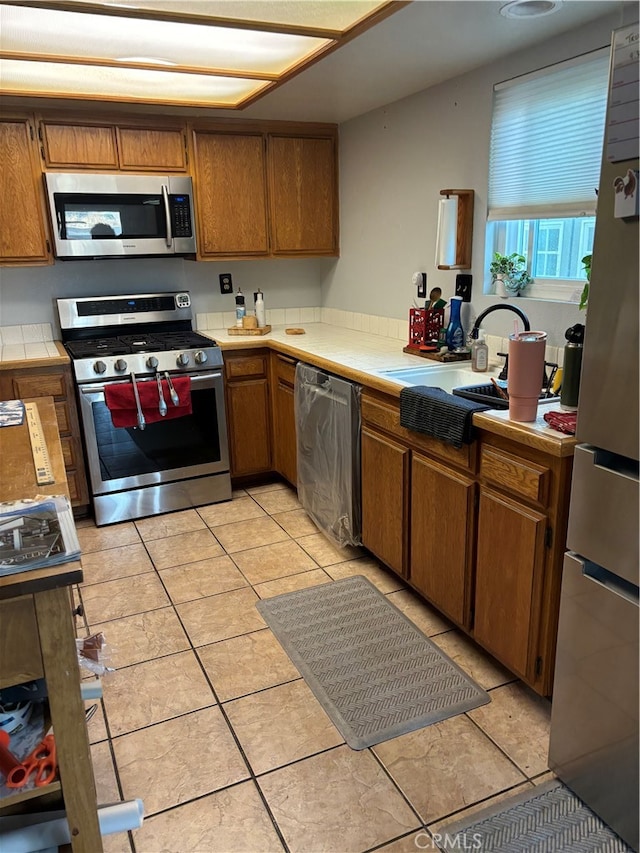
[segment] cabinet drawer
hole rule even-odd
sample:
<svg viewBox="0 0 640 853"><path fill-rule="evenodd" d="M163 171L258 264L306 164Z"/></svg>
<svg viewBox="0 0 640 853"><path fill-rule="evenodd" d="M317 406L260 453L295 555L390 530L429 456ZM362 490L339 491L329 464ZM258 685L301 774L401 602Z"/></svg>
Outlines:
<svg viewBox="0 0 640 853"><path fill-rule="evenodd" d="M80 475L75 471L71 471L67 470L66 473L67 486L71 502L80 501L82 492L79 481L81 475Z"/></svg>
<svg viewBox="0 0 640 853"><path fill-rule="evenodd" d="M550 473L549 469L527 460L488 446L483 446L481 450L480 465L480 474L487 482L542 505L546 504L547 498Z"/></svg>
<svg viewBox="0 0 640 853"><path fill-rule="evenodd" d="M259 356L250 356L234 358L232 357L225 361L225 369L226 377L230 380L244 378L266 377L267 373L267 356Z"/></svg>
<svg viewBox="0 0 640 853"><path fill-rule="evenodd" d="M66 396L65 380L63 374L36 374L24 376L16 376L13 381L16 394L18 398L51 396L60 398Z"/></svg>
<svg viewBox="0 0 640 853"><path fill-rule="evenodd" d="M423 451L429 454L454 463L465 468L473 467L475 456L475 445L464 445L459 449L438 439L405 428L400 425L400 412L399 405L389 404L379 400L368 397L363 394L361 402L362 421L380 428L409 445L414 449Z"/></svg>
<svg viewBox="0 0 640 853"><path fill-rule="evenodd" d="M36 615L32 596L22 596L0 602L0 688L21 683L43 677L43 671Z"/></svg>
<svg viewBox="0 0 640 853"><path fill-rule="evenodd" d="M275 356L276 376L292 386L295 384L296 362L291 360L286 359L280 356Z"/></svg>

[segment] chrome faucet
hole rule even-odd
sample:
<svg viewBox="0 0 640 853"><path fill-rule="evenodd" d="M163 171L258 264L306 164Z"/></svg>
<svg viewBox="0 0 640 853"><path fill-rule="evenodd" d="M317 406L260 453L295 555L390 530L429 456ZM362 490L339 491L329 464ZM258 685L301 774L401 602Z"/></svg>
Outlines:
<svg viewBox="0 0 640 853"><path fill-rule="evenodd" d="M477 318L471 332L471 338L475 341L478 337L479 329L482 322L486 316L495 311L500 310L509 310L515 313L519 316L523 323L525 331L530 331L531 328L529 320L522 310L510 304L494 304L485 309Z"/></svg>

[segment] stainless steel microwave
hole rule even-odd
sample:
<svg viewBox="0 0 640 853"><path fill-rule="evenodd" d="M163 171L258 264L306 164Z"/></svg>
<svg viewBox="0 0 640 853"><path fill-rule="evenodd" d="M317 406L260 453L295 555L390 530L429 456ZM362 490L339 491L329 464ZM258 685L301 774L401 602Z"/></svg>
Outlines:
<svg viewBox="0 0 640 853"><path fill-rule="evenodd" d="M54 235L55 255L61 259L72 259L135 256L159 256L193 254L196 250L192 182L190 177L149 175L58 173L45 173L45 180Z"/></svg>

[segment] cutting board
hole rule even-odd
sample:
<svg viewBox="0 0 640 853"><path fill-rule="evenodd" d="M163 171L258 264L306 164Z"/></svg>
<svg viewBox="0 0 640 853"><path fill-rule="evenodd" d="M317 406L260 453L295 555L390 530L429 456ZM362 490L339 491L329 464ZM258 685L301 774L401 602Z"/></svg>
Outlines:
<svg viewBox="0 0 640 853"><path fill-rule="evenodd" d="M236 327L228 328L227 331L229 335L249 336L259 336L267 334L271 331L271 325L266 325L265 327L252 329L242 328Z"/></svg>

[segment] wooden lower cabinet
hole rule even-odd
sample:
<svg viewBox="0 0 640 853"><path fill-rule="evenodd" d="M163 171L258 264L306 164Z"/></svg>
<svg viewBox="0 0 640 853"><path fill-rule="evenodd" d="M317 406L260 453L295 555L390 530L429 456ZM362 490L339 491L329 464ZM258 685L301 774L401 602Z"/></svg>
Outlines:
<svg viewBox="0 0 640 853"><path fill-rule="evenodd" d="M362 525L364 546L406 581L410 586L540 694L549 696L552 690L562 567L565 546L572 464L572 455L556 455L480 429L476 441L459 449L401 427L398 400L366 389L362 396Z"/></svg>
<svg viewBox="0 0 640 853"><path fill-rule="evenodd" d="M536 579L541 576L546 558L545 547L547 516L489 489L481 488L478 521L474 638L522 678L535 680L536 658L534 645L537 638L538 605L535 599Z"/></svg>
<svg viewBox="0 0 640 853"><path fill-rule="evenodd" d="M225 396L229 442L231 477L238 477L266 473L272 470L271 428L269 382L269 352L237 351L224 354L226 383Z"/></svg>
<svg viewBox="0 0 640 853"><path fill-rule="evenodd" d="M471 625L471 588L475 523L474 517L476 484L472 478L448 468L442 464L413 452L411 466L411 541L410 578L412 585L426 596L428 600L457 623L469 629Z"/></svg>
<svg viewBox="0 0 640 853"><path fill-rule="evenodd" d="M273 414L274 456L274 469L294 486L297 486L297 449L295 403L295 370L296 360L284 355L272 353L271 378Z"/></svg>
<svg viewBox="0 0 640 853"><path fill-rule="evenodd" d="M43 397L53 397L65 465L68 489L74 511L77 515L84 515L88 509L89 496L75 395L75 390L70 365L17 369L0 372L0 400L25 399Z"/></svg>
<svg viewBox="0 0 640 853"><path fill-rule="evenodd" d="M362 536L364 545L387 565L403 577L407 576L408 558L408 526L407 521L408 499L408 476L410 460L409 450L386 436L367 427L363 427L361 433Z"/></svg>

